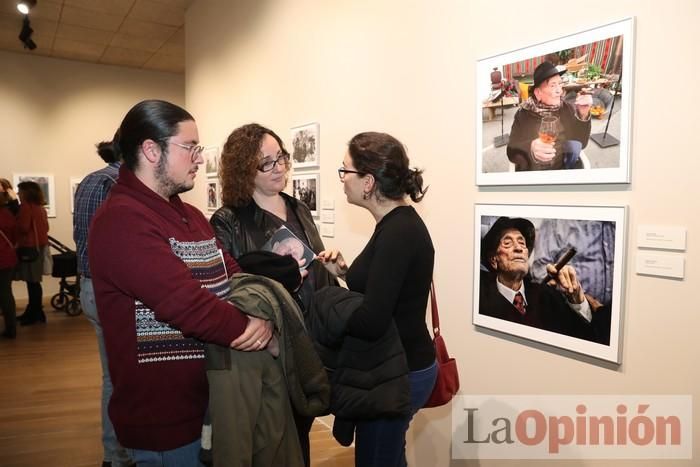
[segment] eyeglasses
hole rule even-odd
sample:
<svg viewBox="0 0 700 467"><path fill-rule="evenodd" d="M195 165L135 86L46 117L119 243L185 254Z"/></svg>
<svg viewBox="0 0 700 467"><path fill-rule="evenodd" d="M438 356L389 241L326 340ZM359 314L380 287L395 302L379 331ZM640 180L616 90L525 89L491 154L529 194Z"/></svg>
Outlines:
<svg viewBox="0 0 700 467"><path fill-rule="evenodd" d="M195 162L204 149L201 145L190 145L169 141L169 143L177 146L187 150L190 154L192 162Z"/></svg>
<svg viewBox="0 0 700 467"><path fill-rule="evenodd" d="M279 152L276 159L270 159L264 160L258 167L259 172L268 172L273 170L277 164L284 164L285 166L289 163L290 159L290 155L285 152Z"/></svg>
<svg viewBox="0 0 700 467"><path fill-rule="evenodd" d="M361 172L344 168L345 167L340 167L342 168L337 169L339 177L340 180L343 181L346 174L349 173L354 173L359 175L362 176L367 175L363 172Z"/></svg>

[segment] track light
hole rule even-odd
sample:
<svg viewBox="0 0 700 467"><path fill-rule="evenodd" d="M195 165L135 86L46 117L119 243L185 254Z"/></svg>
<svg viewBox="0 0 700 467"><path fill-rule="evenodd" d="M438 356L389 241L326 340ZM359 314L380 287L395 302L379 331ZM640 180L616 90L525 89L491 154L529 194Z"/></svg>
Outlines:
<svg viewBox="0 0 700 467"><path fill-rule="evenodd" d="M27 15L28 14L30 9L36 5L37 1L38 0L22 0L24 1L19 1L17 4L17 8L19 12L25 15Z"/></svg>
<svg viewBox="0 0 700 467"><path fill-rule="evenodd" d="M25 15L23 20L23 24L22 29L18 37L23 44L26 49L33 50L37 48L36 43L30 38L33 33L33 29L31 28L29 18Z"/></svg>

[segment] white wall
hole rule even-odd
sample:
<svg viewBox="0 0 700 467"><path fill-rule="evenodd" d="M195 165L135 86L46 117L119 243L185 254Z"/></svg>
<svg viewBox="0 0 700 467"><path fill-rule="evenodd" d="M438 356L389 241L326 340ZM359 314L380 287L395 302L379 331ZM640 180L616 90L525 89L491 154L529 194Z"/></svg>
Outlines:
<svg viewBox="0 0 700 467"><path fill-rule="evenodd" d="M126 112L138 101L149 98L158 98L184 105L184 75L147 71L10 53L0 51L0 139L2 146L0 153L0 177L12 180L13 173L51 173L55 177L56 217L49 219L51 236L73 249L69 178L82 176L105 165L95 151L95 143L104 140L110 140ZM15 297L26 298L26 290L22 283L15 283ZM45 287L47 296L58 290L55 282L49 279Z"/></svg>
<svg viewBox="0 0 700 467"><path fill-rule="evenodd" d="M392 133L407 144L412 163L423 168L431 191L418 207L430 229L436 248L436 280L442 313L443 332L450 350L459 361L463 393L480 394L689 394L700 397L700 373L698 369L700 314L694 298L700 271L697 237L700 227L696 206L700 160L690 142L699 130L693 80L700 75L698 55L700 4L693 0L654 2L650 0L591 1L577 5L453 0L426 1L384 0L287 0L271 1L241 0L237 2L196 1L187 14L187 34L186 106L197 117L203 142L219 145L235 126L254 120L276 129L288 143L290 127L316 120L321 124L322 197L336 201L336 238L325 239L327 246L339 247L352 259L370 236L374 224L366 212L347 206L335 172L342 159L346 143L357 131L378 130ZM636 43L632 143L632 184L626 185L478 189L475 185L475 76L475 60L629 17L636 16ZM477 330L471 325L473 245L473 204L504 203L629 205L628 254L625 263L625 315L622 365L618 367ZM676 281L635 275L636 226L649 223L682 225L689 229L685 280ZM450 461L450 412L445 408L420 412L408 439L412 465L527 466L555 465L540 461ZM694 461L555 461L556 466L621 466L698 465ZM204 207L204 191L202 182L190 199ZM696 429L693 441L697 458L700 447L700 430ZM692 415L697 428L700 421L697 407Z"/></svg>

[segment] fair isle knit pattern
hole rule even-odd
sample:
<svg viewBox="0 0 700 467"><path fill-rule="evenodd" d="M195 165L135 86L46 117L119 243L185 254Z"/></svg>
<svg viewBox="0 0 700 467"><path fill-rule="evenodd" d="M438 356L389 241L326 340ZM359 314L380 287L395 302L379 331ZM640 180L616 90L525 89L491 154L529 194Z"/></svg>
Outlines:
<svg viewBox="0 0 700 467"><path fill-rule="evenodd" d="M155 319L154 312L141 302L135 301L137 345L137 357L139 363L145 363L197 359L204 359L204 344L196 339L184 337L180 331ZM173 253L185 263L192 271L192 276L200 281L202 286L219 297L226 297L230 291L230 286L221 252L218 248L214 237L208 240L193 242L182 242L170 237L170 245Z"/></svg>

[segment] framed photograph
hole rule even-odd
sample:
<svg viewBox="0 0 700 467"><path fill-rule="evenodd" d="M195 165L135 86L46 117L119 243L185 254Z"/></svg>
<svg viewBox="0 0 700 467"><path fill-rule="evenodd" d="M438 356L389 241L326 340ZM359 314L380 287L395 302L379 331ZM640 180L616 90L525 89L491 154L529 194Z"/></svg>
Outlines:
<svg viewBox="0 0 700 467"><path fill-rule="evenodd" d="M34 173L28 173L26 174L13 174L13 183L16 191L17 190L17 186L20 182L31 181L38 183L44 195L45 200L45 204L44 206L47 212L47 216L51 218L56 218L55 193L54 177L52 174Z"/></svg>
<svg viewBox="0 0 700 467"><path fill-rule="evenodd" d="M212 212L216 211L221 206L220 201L220 192L219 183L218 179L207 179L206 183L207 201L207 211Z"/></svg>
<svg viewBox="0 0 700 467"><path fill-rule="evenodd" d="M205 170L205 175L208 177L217 177L219 164L220 154L217 146L210 146L212 147L207 147L203 150L202 155L204 160Z"/></svg>
<svg viewBox="0 0 700 467"><path fill-rule="evenodd" d="M82 177L72 177L69 179L70 187L70 212L74 214L74 204L76 191L78 187L78 186L82 180Z"/></svg>
<svg viewBox="0 0 700 467"><path fill-rule="evenodd" d="M320 190L320 173L305 173L303 174L293 174L292 179L292 184L293 196L303 202L309 207L311 214L316 218L319 214L319 210L320 202L319 198Z"/></svg>
<svg viewBox="0 0 700 467"><path fill-rule="evenodd" d="M616 363L621 363L622 310L626 228L626 206L598 207L586 206L501 205L477 204L475 208L474 281L473 324L486 328ZM564 281L570 281L571 290Z"/></svg>
<svg viewBox="0 0 700 467"><path fill-rule="evenodd" d="M633 89L634 18L627 19L479 60L476 66L476 185L504 185L618 183L630 183L630 144Z"/></svg>
<svg viewBox="0 0 700 467"><path fill-rule="evenodd" d="M318 168L320 164L320 130L319 123L312 123L296 127L291 129L291 154L294 168Z"/></svg>

